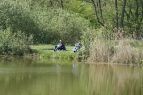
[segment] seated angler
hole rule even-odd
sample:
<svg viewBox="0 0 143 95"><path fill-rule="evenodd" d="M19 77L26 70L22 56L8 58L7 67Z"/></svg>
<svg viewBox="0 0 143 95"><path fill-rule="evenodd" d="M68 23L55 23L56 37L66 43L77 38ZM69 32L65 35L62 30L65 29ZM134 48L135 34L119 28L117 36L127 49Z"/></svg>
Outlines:
<svg viewBox="0 0 143 95"><path fill-rule="evenodd" d="M74 48L73 51L76 52L78 52L76 51L82 47L82 44L79 42L77 43L76 43Z"/></svg>
<svg viewBox="0 0 143 95"><path fill-rule="evenodd" d="M66 50L64 43L62 41L61 39L57 45L55 45L54 50L54 51L59 50Z"/></svg>

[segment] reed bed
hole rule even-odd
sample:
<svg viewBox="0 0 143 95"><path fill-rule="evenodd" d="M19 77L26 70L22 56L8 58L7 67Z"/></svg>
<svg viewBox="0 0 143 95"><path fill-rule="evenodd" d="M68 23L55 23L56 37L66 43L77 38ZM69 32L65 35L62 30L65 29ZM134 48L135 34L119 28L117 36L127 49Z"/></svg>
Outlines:
<svg viewBox="0 0 143 95"><path fill-rule="evenodd" d="M141 44L137 46L134 46L131 44L136 43L141 43L141 41L134 40L128 39L117 40L111 41L111 40L109 41L101 39L97 39L95 40L90 44L89 55L90 56L87 61L91 63L96 62L100 62L115 63L132 64L140 64L142 63L143 55L143 50L141 46L143 45Z"/></svg>

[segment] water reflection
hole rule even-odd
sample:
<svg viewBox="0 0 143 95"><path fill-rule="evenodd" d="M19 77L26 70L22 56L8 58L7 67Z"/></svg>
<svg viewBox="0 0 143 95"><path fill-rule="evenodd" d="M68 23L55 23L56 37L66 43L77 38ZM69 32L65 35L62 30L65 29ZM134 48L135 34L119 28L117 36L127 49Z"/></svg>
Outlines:
<svg viewBox="0 0 143 95"><path fill-rule="evenodd" d="M61 65L60 67L59 63L54 63L53 66L55 67L55 71L58 76L60 76L61 70Z"/></svg>
<svg viewBox="0 0 143 95"><path fill-rule="evenodd" d="M72 64L72 73L76 76L78 76L78 72L77 69L78 71L77 64L73 63L75 64Z"/></svg>
<svg viewBox="0 0 143 95"><path fill-rule="evenodd" d="M88 69L89 69L87 73L86 72L86 76L84 72L82 75L81 74L83 80L83 76L85 80L84 80L87 84L87 88L86 95L142 95L143 92L142 91L143 88L142 83L142 74L137 66L133 68L128 66L121 66L103 65L95 65L97 66L90 65ZM83 73L86 67L87 69L87 66L82 66L82 67Z"/></svg>
<svg viewBox="0 0 143 95"><path fill-rule="evenodd" d="M142 95L143 93L142 88L143 90L142 69L139 67L122 66L108 65L98 65L78 64L74 62L73 62L65 64L62 64L58 61L52 61L48 60L44 61L33 61L30 59L23 59L17 58L19 59L7 59L9 60L1 59L0 62L0 90L1 94L0 95Z"/></svg>

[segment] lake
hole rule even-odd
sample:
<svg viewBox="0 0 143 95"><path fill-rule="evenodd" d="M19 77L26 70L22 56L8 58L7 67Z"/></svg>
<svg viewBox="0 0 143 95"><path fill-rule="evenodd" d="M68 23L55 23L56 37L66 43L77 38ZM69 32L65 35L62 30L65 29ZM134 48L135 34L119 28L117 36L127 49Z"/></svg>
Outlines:
<svg viewBox="0 0 143 95"><path fill-rule="evenodd" d="M143 71L142 67L138 66L120 65L115 65L107 64L109 65L101 64L91 64L77 63L73 61L66 61L47 59L41 60L24 58L16 57L7 58L1 57L0 60L0 95L143 95Z"/></svg>

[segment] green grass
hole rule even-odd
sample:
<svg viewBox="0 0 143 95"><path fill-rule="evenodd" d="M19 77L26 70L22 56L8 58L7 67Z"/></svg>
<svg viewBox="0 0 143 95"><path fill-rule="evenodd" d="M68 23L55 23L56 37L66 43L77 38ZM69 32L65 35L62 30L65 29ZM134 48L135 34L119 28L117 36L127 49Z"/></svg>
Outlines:
<svg viewBox="0 0 143 95"><path fill-rule="evenodd" d="M78 59L78 56L79 52L74 53L73 50L74 46L66 46L66 51L64 50L60 50L54 51L54 45L49 45L51 44L46 45L40 44L38 45L31 45L31 47L30 45L31 49L35 51L34 54L38 55L39 58L47 58L62 59L66 59L70 60L74 59Z"/></svg>

